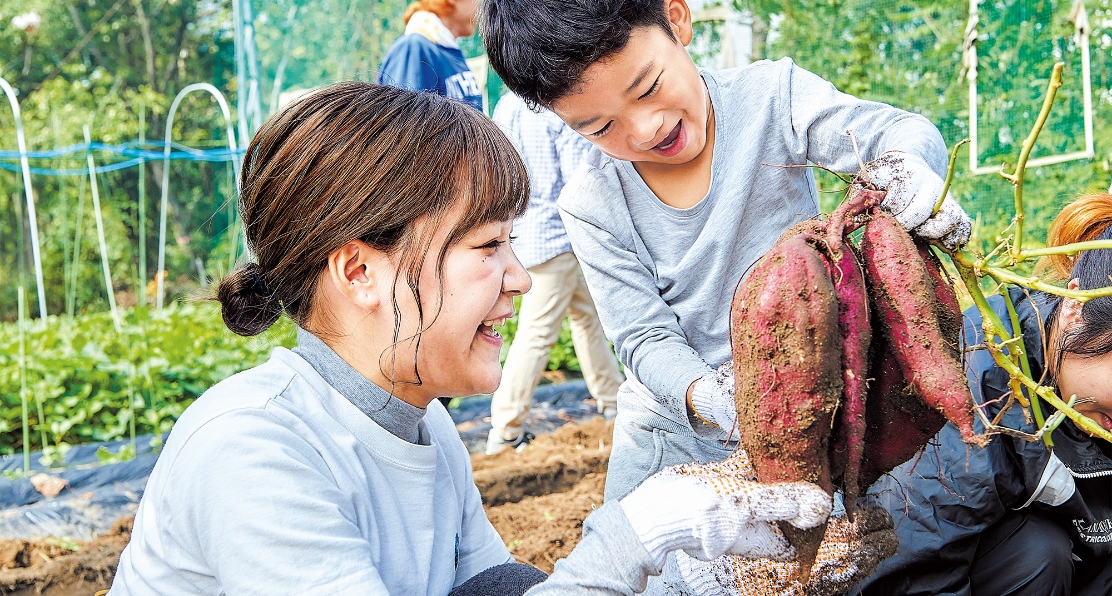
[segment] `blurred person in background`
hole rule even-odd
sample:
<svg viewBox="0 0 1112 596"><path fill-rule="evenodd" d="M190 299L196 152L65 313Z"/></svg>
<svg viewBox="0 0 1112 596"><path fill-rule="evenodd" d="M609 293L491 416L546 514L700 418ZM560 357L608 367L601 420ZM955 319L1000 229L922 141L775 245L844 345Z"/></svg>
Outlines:
<svg viewBox="0 0 1112 596"><path fill-rule="evenodd" d="M597 399L599 412L609 421L617 414L617 391L624 378L602 329L596 309L556 206L556 199L591 147L590 143L548 110L532 111L517 95L507 94L497 104L493 118L518 149L530 177L531 192L528 211L514 223L515 251L532 277L533 289L521 299L517 329L506 358L502 383L493 395L491 406L492 428L488 436L487 455L494 455L506 447L520 448L534 437L523 428L523 417L528 411L538 382L549 361L549 351L558 339L565 316L569 318L575 348L589 391Z"/></svg>
<svg viewBox="0 0 1112 596"><path fill-rule="evenodd" d="M463 102L483 111L482 91L467 63L456 39L473 36L475 29L475 17L479 4L478 0L419 0L409 5L404 16L405 32L393 45L384 59L377 79L377 83L419 91L428 91Z"/></svg>

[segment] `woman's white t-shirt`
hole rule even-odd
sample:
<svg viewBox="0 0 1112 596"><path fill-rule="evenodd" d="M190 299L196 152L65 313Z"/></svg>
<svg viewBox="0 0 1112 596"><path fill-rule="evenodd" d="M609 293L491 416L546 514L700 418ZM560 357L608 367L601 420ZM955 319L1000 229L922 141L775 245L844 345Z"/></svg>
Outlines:
<svg viewBox="0 0 1112 596"><path fill-rule="evenodd" d="M442 596L482 570L513 560L485 515L473 480L469 456L447 412L435 400L419 424L419 445L401 440L380 427L331 386L305 360L287 349L277 348L267 363L236 375L214 386L185 411L171 432L139 506L131 541L123 552L110 594L425 594Z"/></svg>

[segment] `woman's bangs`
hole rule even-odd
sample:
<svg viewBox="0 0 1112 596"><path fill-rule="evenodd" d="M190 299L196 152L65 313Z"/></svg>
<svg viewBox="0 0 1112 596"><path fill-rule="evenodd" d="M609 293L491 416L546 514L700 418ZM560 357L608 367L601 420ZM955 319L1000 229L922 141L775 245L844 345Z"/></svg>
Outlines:
<svg viewBox="0 0 1112 596"><path fill-rule="evenodd" d="M523 215L528 205L529 181L523 162L513 145L493 123L476 113L476 118L462 127L464 152L457 169L459 184L459 196L468 204L461 225L467 229L493 221L511 220Z"/></svg>

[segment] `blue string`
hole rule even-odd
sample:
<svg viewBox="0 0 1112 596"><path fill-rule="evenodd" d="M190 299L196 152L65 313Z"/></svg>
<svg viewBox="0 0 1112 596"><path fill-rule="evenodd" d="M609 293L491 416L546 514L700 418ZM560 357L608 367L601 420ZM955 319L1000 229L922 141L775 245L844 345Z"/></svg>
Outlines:
<svg viewBox="0 0 1112 596"><path fill-rule="evenodd" d="M80 144L49 150L26 152L28 159L55 159L70 155L91 152L122 156L132 158L127 160L95 167L95 173L100 174L137 166L144 161L160 161L164 159L165 141L147 141L146 146L160 147L160 150L147 150L137 141L131 141L120 145L112 145L101 143ZM245 153L245 149L237 149L234 153L228 149L198 149L172 142L170 145L173 150L170 155L170 160L183 160L207 162L224 162L231 161L237 156ZM52 176L83 176L88 174L88 169L63 169L31 167L30 172L37 175ZM21 171L19 151L0 151L0 169L16 172Z"/></svg>

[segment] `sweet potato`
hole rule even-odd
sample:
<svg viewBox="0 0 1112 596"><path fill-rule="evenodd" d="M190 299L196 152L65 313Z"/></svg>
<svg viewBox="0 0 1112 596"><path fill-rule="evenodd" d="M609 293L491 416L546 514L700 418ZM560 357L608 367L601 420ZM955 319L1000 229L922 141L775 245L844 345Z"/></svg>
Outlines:
<svg viewBox="0 0 1112 596"><path fill-rule="evenodd" d="M884 474L910 459L944 426L946 419L936 410L928 406L909 385L891 347L878 332L873 351L874 356L873 379L869 386L865 416L866 423L864 448L859 479L859 490L864 491ZM853 504L847 497L847 511Z"/></svg>
<svg viewBox="0 0 1112 596"><path fill-rule="evenodd" d="M765 482L810 481L832 493L828 444L833 415L842 394L841 355L842 343L839 331L837 301L823 255L814 246L819 238L805 233L784 239L760 260L735 293L730 313L740 441L753 463L759 480ZM780 527L797 551L805 584L826 526L801 531L784 522Z"/></svg>
<svg viewBox="0 0 1112 596"><path fill-rule="evenodd" d="M974 433L973 426L973 402L962 364L946 346L935 305L934 284L914 243L908 234L891 215L878 211L866 226L862 242L862 254L875 314L890 341L905 378L926 403L937 409L960 429L964 441L981 446L986 445L986 437Z"/></svg>
<svg viewBox="0 0 1112 596"><path fill-rule="evenodd" d="M773 248L777 247L786 241L796 237L802 234L806 234L821 238L826 236L827 232L827 223L818 219L806 219L795 224L787 229L778 239Z"/></svg>
<svg viewBox="0 0 1112 596"><path fill-rule="evenodd" d="M866 189L858 189L838 206L827 220L827 244L832 244L856 230L859 226L860 217L873 207L879 205L885 196L885 192Z"/></svg>
<svg viewBox="0 0 1112 596"><path fill-rule="evenodd" d="M931 278L936 301L934 305L946 347L950 349L955 359L961 360L960 344L963 327L963 316L959 301L951 283L943 274L944 269L942 264L931 250L929 244L916 239L916 246L924 262L927 272Z"/></svg>
<svg viewBox="0 0 1112 596"><path fill-rule="evenodd" d="M865 420L867 384L872 336L869 315L868 296L864 276L857 255L851 244L839 238L833 241L828 237L827 245L840 247L831 251L828 267L838 301L839 329L843 345L841 362L844 390L841 406L836 416L831 449L832 473L835 478L841 476L845 491L846 502L852 504L858 496L858 480L865 437ZM846 511L852 511L851 505Z"/></svg>

